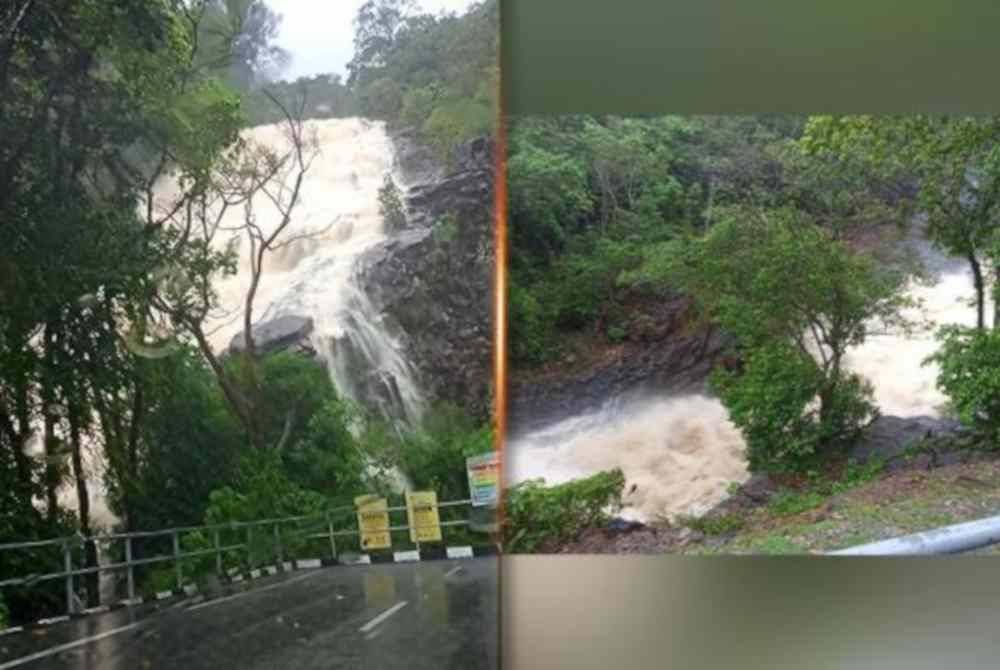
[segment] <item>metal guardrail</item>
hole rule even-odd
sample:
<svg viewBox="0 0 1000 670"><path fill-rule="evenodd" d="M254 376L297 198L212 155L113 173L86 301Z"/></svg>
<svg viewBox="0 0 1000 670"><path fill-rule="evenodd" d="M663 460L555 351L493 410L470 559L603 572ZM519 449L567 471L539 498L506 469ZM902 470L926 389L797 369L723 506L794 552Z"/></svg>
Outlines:
<svg viewBox="0 0 1000 670"><path fill-rule="evenodd" d="M177 590L185 587L182 564L184 560L214 554L216 574L223 575L223 554L241 550L247 550L247 563L253 568L254 528L271 526L272 548L279 566L285 562L285 547L282 541L283 527L294 523L297 527L304 521L325 522L325 531L299 535L299 539L304 540L325 538L329 540L331 558L338 558L337 537L360 536L359 528L335 530L334 520L355 515L355 507L341 507L317 515L305 515L209 525L177 527L159 530L101 534L85 537L79 534L46 540L8 543L0 544L0 552L25 551L47 547L59 547L63 556L63 571L0 579L0 587L32 586L40 582L65 579L66 614L75 614L74 600L75 596L74 577L122 570L126 571L128 602L135 602L135 567L173 561ZM73 551L89 544L110 544L116 541L124 542L124 561L104 565L74 568ZM139 559L133 558L133 540L170 536L172 543L172 553ZM211 531L212 548L187 551L181 551L181 538L186 534ZM246 528L245 541L222 545L221 536L224 531L234 531ZM435 503L438 509L471 505L471 499ZM441 528L470 525L469 519L456 519L438 523ZM389 526L389 532L411 530L409 524ZM387 513L407 512L407 506L387 507Z"/></svg>
<svg viewBox="0 0 1000 670"><path fill-rule="evenodd" d="M965 553L1000 543L1000 515L988 518L948 526L868 544L861 545L829 553L836 556L923 556Z"/></svg>

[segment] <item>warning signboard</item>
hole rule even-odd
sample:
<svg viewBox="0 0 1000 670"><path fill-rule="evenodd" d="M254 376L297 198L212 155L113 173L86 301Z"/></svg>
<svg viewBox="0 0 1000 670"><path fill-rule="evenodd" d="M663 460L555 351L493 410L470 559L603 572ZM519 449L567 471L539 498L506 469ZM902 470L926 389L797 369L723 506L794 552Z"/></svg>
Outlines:
<svg viewBox="0 0 1000 670"><path fill-rule="evenodd" d="M437 502L436 492L407 492L406 499L411 541L416 542L440 542L442 538Z"/></svg>
<svg viewBox="0 0 1000 670"><path fill-rule="evenodd" d="M361 548L363 550L385 549L391 547L390 527L387 500L373 495L366 495L355 498L355 504L357 511Z"/></svg>
<svg viewBox="0 0 1000 670"><path fill-rule="evenodd" d="M467 458L467 468L471 498L473 506L496 506L498 499L500 472L498 455L496 451Z"/></svg>

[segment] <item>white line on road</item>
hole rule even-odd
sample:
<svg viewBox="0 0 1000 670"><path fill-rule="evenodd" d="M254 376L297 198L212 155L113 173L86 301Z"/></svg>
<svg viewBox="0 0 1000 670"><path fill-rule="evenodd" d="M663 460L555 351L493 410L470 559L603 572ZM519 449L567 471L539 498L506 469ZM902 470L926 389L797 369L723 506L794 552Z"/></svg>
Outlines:
<svg viewBox="0 0 1000 670"><path fill-rule="evenodd" d="M254 594L260 593L306 579L323 573L319 571L308 573L260 588L255 588L239 593L228 596L207 601L190 607L187 611L193 611L216 604L230 601L242 597Z"/></svg>
<svg viewBox="0 0 1000 670"><path fill-rule="evenodd" d="M445 573L444 577L449 577L454 574L461 570L463 566L459 565L454 566L452 569Z"/></svg>
<svg viewBox="0 0 1000 670"><path fill-rule="evenodd" d="M131 624L110 630L103 633L69 643L50 648L50 649L4 663L0 665L0 670L5 670L12 668L80 646L106 638L111 636L140 626L144 622L136 622Z"/></svg>
<svg viewBox="0 0 1000 670"><path fill-rule="evenodd" d="M401 601L380 614L360 628L360 632L367 633L401 609L407 605L408 601Z"/></svg>

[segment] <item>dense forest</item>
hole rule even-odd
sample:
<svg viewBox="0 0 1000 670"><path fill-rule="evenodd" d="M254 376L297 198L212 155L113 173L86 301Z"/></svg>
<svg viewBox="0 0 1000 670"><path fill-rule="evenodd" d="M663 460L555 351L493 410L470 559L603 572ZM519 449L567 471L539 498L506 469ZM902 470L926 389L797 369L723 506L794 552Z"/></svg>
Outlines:
<svg viewBox="0 0 1000 670"><path fill-rule="evenodd" d="M582 116L514 118L509 129L510 229L512 246L510 340L515 373L524 377L584 362L626 340L640 341L663 298L679 294L691 301L688 327L694 332L716 329L728 335L732 354L712 373L709 384L744 437L751 472L814 473L845 458L852 445L879 414L870 383L844 364L847 351L879 332L913 333L925 325L913 317L909 283L926 275L917 260L900 241L903 235L921 234L934 248L967 264L977 317L975 327L947 326L938 333L939 388L949 396L950 412L981 436L981 445L995 445L1000 425L1000 246L1000 162L1000 123L993 117L907 116L606 117ZM593 480L590 491L601 500L590 511L620 499L622 479ZM560 533L580 526L562 518Z"/></svg>
<svg viewBox="0 0 1000 670"><path fill-rule="evenodd" d="M357 14L349 81L328 74L293 82L279 80L289 55L274 45L281 19L261 0L63 0L41 3L22 0L0 11L0 544L114 529L96 527L91 508L96 496L106 500L120 530L153 529L321 511L350 502L359 493L390 490L388 471L399 469L417 486L434 487L443 498L465 496L464 454L490 449L491 427L455 407L435 408L422 426L401 430L338 396L326 369L292 353L257 355L251 337L241 354L223 355L208 344L206 318L217 301L212 282L235 271L233 255L210 244L208 210L220 203L243 202L281 178L302 176L307 162L304 118L361 115L411 130L445 155L458 143L491 130L496 92L497 11L493 0L474 5L464 14L427 15L405 0L369 0ZM62 611L59 581L5 590L0 595L0 624ZM293 141L290 153L278 155L238 140L242 128L265 122L283 124ZM0 553L0 575L9 576L60 570L60 553ZM169 212L154 207L154 185L168 175L180 185L180 200ZM287 225L294 217L298 188L274 201ZM84 602L96 604L98 589L96 575L79 585ZM151 568L137 573L143 589L155 588L163 575ZM94 565L97 549L87 542L77 564ZM150 542L136 557L164 549ZM273 241L258 239L264 252Z"/></svg>

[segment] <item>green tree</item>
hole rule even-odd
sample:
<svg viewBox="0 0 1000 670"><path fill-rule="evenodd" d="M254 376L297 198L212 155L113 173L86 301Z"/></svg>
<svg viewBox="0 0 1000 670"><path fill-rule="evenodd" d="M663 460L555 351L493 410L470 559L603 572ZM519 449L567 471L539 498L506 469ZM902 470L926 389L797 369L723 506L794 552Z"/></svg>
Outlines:
<svg viewBox="0 0 1000 670"><path fill-rule="evenodd" d="M951 404L961 420L984 435L990 444L996 444L1000 434L1000 377L997 373L1000 368L1000 333L996 330L950 326L940 332L942 346L929 360L941 366L936 383L949 396Z"/></svg>
<svg viewBox="0 0 1000 670"><path fill-rule="evenodd" d="M661 246L650 254L637 278L670 283L694 298L701 314L735 337L744 353L743 372L716 374L716 386L733 419L746 437L752 468L801 467L806 460L852 437L875 412L866 383L843 368L846 350L863 342L874 328L899 329L909 325L899 314L909 301L902 292L906 273L875 261L869 255L853 252L800 212L788 208L776 210L732 209L703 238Z"/></svg>
<svg viewBox="0 0 1000 670"><path fill-rule="evenodd" d="M1000 207L1000 117L973 117L915 115L903 117L850 116L846 117L816 117L810 120L802 145L815 154L831 153L859 157L878 167L883 173L906 173L918 180L917 208L927 216L927 233L932 242L948 253L961 256L969 263L976 294L977 324L980 329L986 328L985 306L989 288L993 286L994 328L1000 326L1000 295L995 288L1000 277L1000 250L997 221Z"/></svg>

